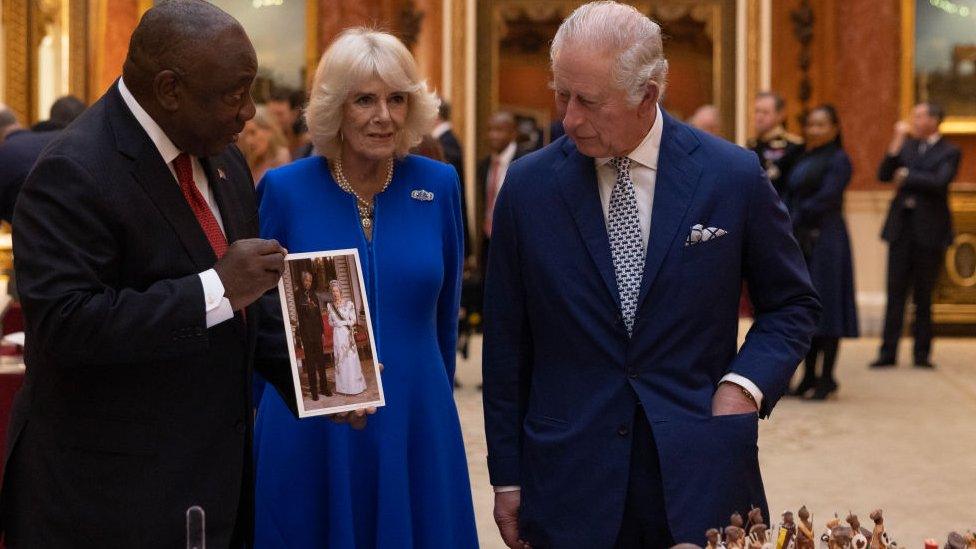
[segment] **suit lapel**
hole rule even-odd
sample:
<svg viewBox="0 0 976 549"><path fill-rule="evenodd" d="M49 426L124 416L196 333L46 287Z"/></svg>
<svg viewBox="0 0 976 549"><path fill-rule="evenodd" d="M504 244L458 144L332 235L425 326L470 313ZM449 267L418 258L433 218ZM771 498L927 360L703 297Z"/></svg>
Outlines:
<svg viewBox="0 0 976 549"><path fill-rule="evenodd" d="M241 207L231 187L230 174L225 164L220 156L209 157L200 160L205 171L218 208L221 214L221 220L228 243L232 243L241 237L243 229L239 224L243 221L240 217Z"/></svg>
<svg viewBox="0 0 976 549"><path fill-rule="evenodd" d="M701 167L689 155L699 144L697 138L663 112L665 118L654 193L649 241L640 291L637 303L638 314L676 236L687 223L683 223L697 188L701 174Z"/></svg>
<svg viewBox="0 0 976 549"><path fill-rule="evenodd" d="M131 173L144 190L175 232L192 261L199 270L209 269L215 264L216 257L197 219L183 195L173 174L166 165L153 143L125 104L115 82L108 93L109 122L115 134L117 150L133 161Z"/></svg>
<svg viewBox="0 0 976 549"><path fill-rule="evenodd" d="M619 298L609 241L599 190L594 160L579 153L572 141L567 139L563 148L567 156L562 165L557 168L556 173L560 194L570 210L588 252L595 264L614 302L619 309Z"/></svg>

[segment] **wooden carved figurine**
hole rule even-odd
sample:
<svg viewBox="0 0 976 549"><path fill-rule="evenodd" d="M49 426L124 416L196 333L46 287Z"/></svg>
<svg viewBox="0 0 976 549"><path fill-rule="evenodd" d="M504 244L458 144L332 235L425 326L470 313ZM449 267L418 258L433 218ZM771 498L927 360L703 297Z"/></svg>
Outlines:
<svg viewBox="0 0 976 549"><path fill-rule="evenodd" d="M796 536L796 549L815 549L815 541L814 526L812 517L807 508L803 505L797 513L800 520L796 527L797 531Z"/></svg>
<svg viewBox="0 0 976 549"><path fill-rule="evenodd" d="M870 549L887 549L888 545L888 539L885 532L883 515L881 509L878 509L870 514L870 518L874 521L874 526L870 540Z"/></svg>

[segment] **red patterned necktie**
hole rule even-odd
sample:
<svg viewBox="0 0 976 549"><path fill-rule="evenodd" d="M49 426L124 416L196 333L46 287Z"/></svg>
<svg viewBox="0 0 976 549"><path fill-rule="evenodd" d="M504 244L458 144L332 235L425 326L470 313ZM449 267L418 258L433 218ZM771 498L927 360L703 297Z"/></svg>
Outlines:
<svg viewBox="0 0 976 549"><path fill-rule="evenodd" d="M180 153L173 163L181 190L197 219L218 259L222 258L228 249L227 240L210 207L199 190L194 180L191 160L188 154Z"/></svg>

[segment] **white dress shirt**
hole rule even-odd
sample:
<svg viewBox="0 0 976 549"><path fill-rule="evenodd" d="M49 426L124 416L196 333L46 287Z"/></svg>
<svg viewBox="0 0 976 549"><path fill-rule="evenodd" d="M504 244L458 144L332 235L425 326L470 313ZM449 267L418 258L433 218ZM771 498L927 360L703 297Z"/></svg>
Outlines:
<svg viewBox="0 0 976 549"><path fill-rule="evenodd" d="M435 139L439 139L442 135L446 133L452 129L451 123L446 121L442 121L437 124L431 132L431 136L435 138Z"/></svg>
<svg viewBox="0 0 976 549"><path fill-rule="evenodd" d="M663 132L663 116L659 106L651 129L641 142L627 157L631 159L631 177L634 183L643 243L646 250L649 239L659 155ZM595 162L601 202L606 222L609 217L609 206L612 190L616 182L616 169L609 163L612 158L595 158ZM761 407L763 395L758 386L750 380L738 374L730 373L721 378L721 382L730 382L738 385L750 393L758 406ZM493 489L497 493L520 490L520 486L498 486Z"/></svg>
<svg viewBox="0 0 976 549"><path fill-rule="evenodd" d="M507 173L507 171L517 151L517 145L514 141L509 143L503 151L497 155L497 160L498 162L497 169L498 173L496 179L497 183L497 187L495 196L497 197L504 183ZM496 156L492 154L492 160L494 160ZM489 164L489 170L492 168ZM489 172L489 181L491 176Z"/></svg>
<svg viewBox="0 0 976 549"><path fill-rule="evenodd" d="M174 184L179 185L173 161L182 153L172 142L163 130L141 106L124 84L123 79L119 78L118 88L124 102L156 147L161 157L173 176ZM204 293L206 318L206 324L208 328L232 318L234 314L230 302L224 295L225 289L218 275L213 268L199 274ZM213 213L220 227L224 231L221 215L215 204L214 198L206 173L197 157L191 156L191 161L194 182Z"/></svg>

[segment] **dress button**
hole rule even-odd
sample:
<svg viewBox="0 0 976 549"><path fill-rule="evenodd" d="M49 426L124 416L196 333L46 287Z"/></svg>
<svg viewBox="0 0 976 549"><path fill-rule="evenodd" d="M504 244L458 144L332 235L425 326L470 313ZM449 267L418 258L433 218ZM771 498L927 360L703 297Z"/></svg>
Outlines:
<svg viewBox="0 0 976 549"><path fill-rule="evenodd" d="M622 425L617 429L617 434L622 437L626 437L629 433L629 429L626 425Z"/></svg>
<svg viewBox="0 0 976 549"><path fill-rule="evenodd" d="M245 423L242 421L238 421L235 426L236 429L239 434L244 434L246 429L245 427Z"/></svg>

